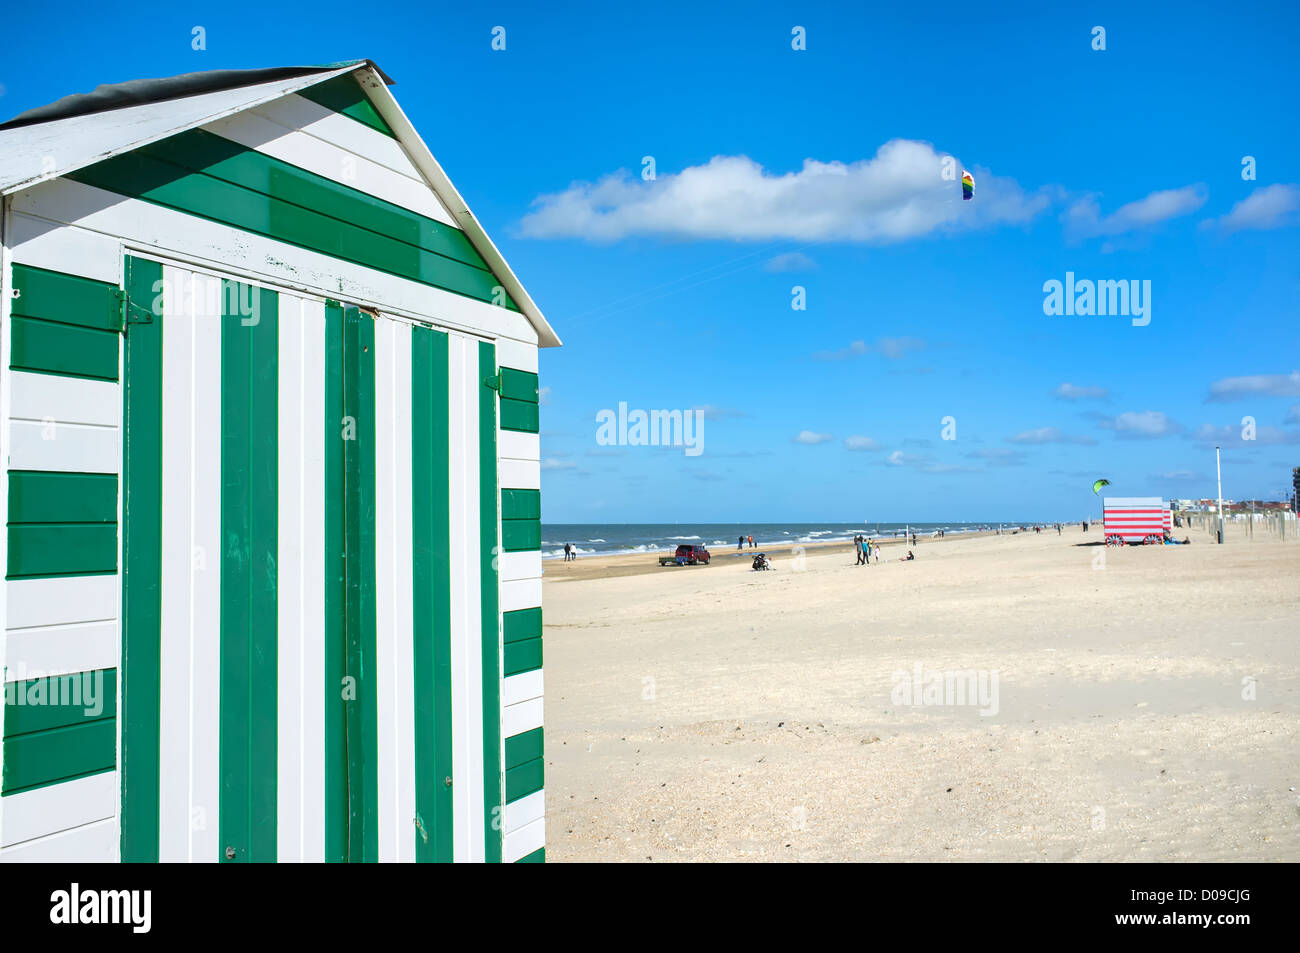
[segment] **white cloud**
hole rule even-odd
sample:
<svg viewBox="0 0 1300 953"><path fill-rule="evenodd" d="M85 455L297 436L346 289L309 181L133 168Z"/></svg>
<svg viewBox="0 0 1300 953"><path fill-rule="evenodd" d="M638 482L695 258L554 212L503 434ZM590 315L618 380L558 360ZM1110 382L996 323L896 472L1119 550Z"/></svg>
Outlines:
<svg viewBox="0 0 1300 953"><path fill-rule="evenodd" d="M1176 189L1156 191L1139 200L1125 204L1109 215L1102 216L1097 200L1091 196L1080 199L1065 212L1063 219L1069 233L1078 238L1120 234L1148 227L1170 219L1187 215L1199 209L1206 201L1207 193L1204 186L1197 184Z"/></svg>
<svg viewBox="0 0 1300 953"><path fill-rule="evenodd" d="M1293 224L1300 220L1300 186L1292 184L1276 184L1257 188L1246 198L1236 203L1226 216L1216 219L1207 219L1202 227L1217 227L1229 232L1252 229L1271 229Z"/></svg>
<svg viewBox="0 0 1300 953"><path fill-rule="evenodd" d="M1253 396L1286 397L1300 397L1300 371L1293 371L1289 374L1267 375L1253 375L1225 378L1211 383L1208 400L1215 402L1223 402L1242 399Z"/></svg>
<svg viewBox="0 0 1300 953"><path fill-rule="evenodd" d="M1055 389L1054 394L1059 399L1074 401L1088 399L1105 399L1109 397L1109 390L1103 387L1091 386L1081 386L1066 382L1061 384Z"/></svg>
<svg viewBox="0 0 1300 953"><path fill-rule="evenodd" d="M540 467L543 470L553 470L574 469L577 465L573 462L552 457L541 460Z"/></svg>
<svg viewBox="0 0 1300 953"><path fill-rule="evenodd" d="M866 354L879 354L891 360L900 359L908 353L925 349L928 343L923 340L913 337L881 337L871 344L858 340L851 342L847 347L834 351L820 351L813 354L814 359L826 361L833 360L842 360Z"/></svg>
<svg viewBox="0 0 1300 953"><path fill-rule="evenodd" d="M814 270L818 266L813 259L801 252L796 251L777 255L767 261L764 266L765 271L776 273Z"/></svg>
<svg viewBox="0 0 1300 953"><path fill-rule="evenodd" d="M1115 431L1118 436L1126 438L1145 439L1168 436L1182 430L1178 424L1162 412L1149 410L1141 412L1126 412L1110 418L1104 418L1098 423L1102 428Z"/></svg>
<svg viewBox="0 0 1300 953"><path fill-rule="evenodd" d="M884 462L891 466L903 466L913 462L909 456L905 455L902 450L897 450L890 453Z"/></svg>
<svg viewBox="0 0 1300 953"><path fill-rule="evenodd" d="M1192 482L1205 480L1202 474L1188 470L1174 470L1154 475L1159 479L1180 482Z"/></svg>
<svg viewBox="0 0 1300 953"><path fill-rule="evenodd" d="M1067 434L1055 427L1043 427L1022 432L1006 439L1010 443L1030 445L1057 443L1092 444L1096 442L1085 436L1076 436Z"/></svg>
<svg viewBox="0 0 1300 953"><path fill-rule="evenodd" d="M1014 181L977 168L979 187L974 202L962 202L959 182L943 179L944 155L925 142L896 139L883 144L874 157L851 162L806 160L798 171L781 173L768 170L747 156L716 156L707 163L645 181L623 169L594 183L576 182L563 191L539 196L518 227L523 236L614 241L638 234L687 239L831 241L882 243L903 241L942 232L1028 222L1045 210L1060 190L1047 187L1029 194Z"/></svg>
<svg viewBox="0 0 1300 953"><path fill-rule="evenodd" d="M815 445L825 443L833 440L833 435L813 432L808 430L803 430L797 436L793 438L793 442L806 445Z"/></svg>
<svg viewBox="0 0 1300 953"><path fill-rule="evenodd" d="M881 449L880 443L869 437L858 435L853 435L846 438L844 442L846 448L853 451L876 451Z"/></svg>
<svg viewBox="0 0 1300 953"><path fill-rule="evenodd" d="M552 391L551 387L546 386L539 388L538 397L538 403L543 406L548 405L550 402Z"/></svg>

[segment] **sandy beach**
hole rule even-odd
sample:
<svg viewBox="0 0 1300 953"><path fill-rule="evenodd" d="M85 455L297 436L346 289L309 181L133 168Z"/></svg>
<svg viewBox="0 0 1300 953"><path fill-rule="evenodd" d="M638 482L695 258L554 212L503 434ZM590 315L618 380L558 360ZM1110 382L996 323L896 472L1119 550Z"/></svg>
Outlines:
<svg viewBox="0 0 1300 953"><path fill-rule="evenodd" d="M1086 535L1076 525L1039 534L921 539L913 562L899 562L903 542L886 543L881 563L859 568L846 543L775 555L773 572L751 572L749 556L718 550L710 567L664 567L648 554L545 563L547 860L554 861L1135 861L1300 860L1300 541L1233 526L1223 547L1195 528L1190 546L1103 548L1099 525ZM944 678L985 688L984 698L934 697L924 687Z"/></svg>

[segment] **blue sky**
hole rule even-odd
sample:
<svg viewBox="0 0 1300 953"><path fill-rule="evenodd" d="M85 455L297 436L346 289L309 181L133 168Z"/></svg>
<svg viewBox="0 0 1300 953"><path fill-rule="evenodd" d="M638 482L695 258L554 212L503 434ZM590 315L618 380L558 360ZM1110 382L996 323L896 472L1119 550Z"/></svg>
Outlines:
<svg viewBox="0 0 1300 953"><path fill-rule="evenodd" d="M566 343L541 355L544 517L549 521L1075 519L1097 508L1087 484L1104 475L1120 495L1213 496L1215 441L1224 444L1225 496L1279 498L1300 458L1300 167L1295 104L1300 13L1294 2L1250 6L1087 4L1074 13L1052 4L763 4L549 8L312 3L306 16L266 5L230 3L153 10L72 4L53 33L42 9L25 6L8 15L10 43L0 75L4 116L104 82L198 70L374 58L395 80L398 99ZM674 448L597 446L595 416L622 401L634 410L706 408L701 455ZM1077 278L1151 281L1150 324L1136 328L1126 316L1045 316L1045 281ZM974 202L938 174L944 155L976 175ZM207 50L190 49L194 25L206 29ZM506 27L506 50L491 50L493 26ZM791 310L793 286L805 288L807 310ZM806 28L806 50L791 49L793 27ZM1243 156L1255 157L1256 180L1242 179ZM1094 26L1105 27L1105 51L1092 50ZM644 156L654 156L656 179L641 179ZM1241 439L1244 416L1255 418L1255 440ZM942 419L951 416L957 439L942 440Z"/></svg>

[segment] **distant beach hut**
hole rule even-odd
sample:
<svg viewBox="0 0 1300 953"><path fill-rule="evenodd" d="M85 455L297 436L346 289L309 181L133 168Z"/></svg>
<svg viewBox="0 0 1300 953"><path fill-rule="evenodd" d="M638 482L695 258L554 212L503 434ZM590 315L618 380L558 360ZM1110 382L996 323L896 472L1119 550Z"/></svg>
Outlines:
<svg viewBox="0 0 1300 953"><path fill-rule="evenodd" d="M1108 545L1150 542L1162 539L1164 534L1172 532L1172 515L1169 503L1158 497L1109 497L1103 499L1104 539Z"/></svg>
<svg viewBox="0 0 1300 953"><path fill-rule="evenodd" d="M3 265L0 269L0 453L9 532L2 539L5 697L1 718L0 861L540 860L544 858L538 349L561 343L390 93L388 77L369 60L327 66L212 72L102 86L0 124ZM439 139L468 134L444 123Z"/></svg>

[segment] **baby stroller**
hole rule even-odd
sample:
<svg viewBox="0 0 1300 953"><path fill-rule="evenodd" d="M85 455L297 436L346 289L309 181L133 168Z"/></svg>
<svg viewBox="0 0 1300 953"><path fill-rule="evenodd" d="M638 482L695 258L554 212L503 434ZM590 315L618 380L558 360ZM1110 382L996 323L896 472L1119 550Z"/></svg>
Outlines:
<svg viewBox="0 0 1300 953"><path fill-rule="evenodd" d="M771 566L768 556L764 553L757 553L754 557L752 565L752 570L769 570Z"/></svg>

